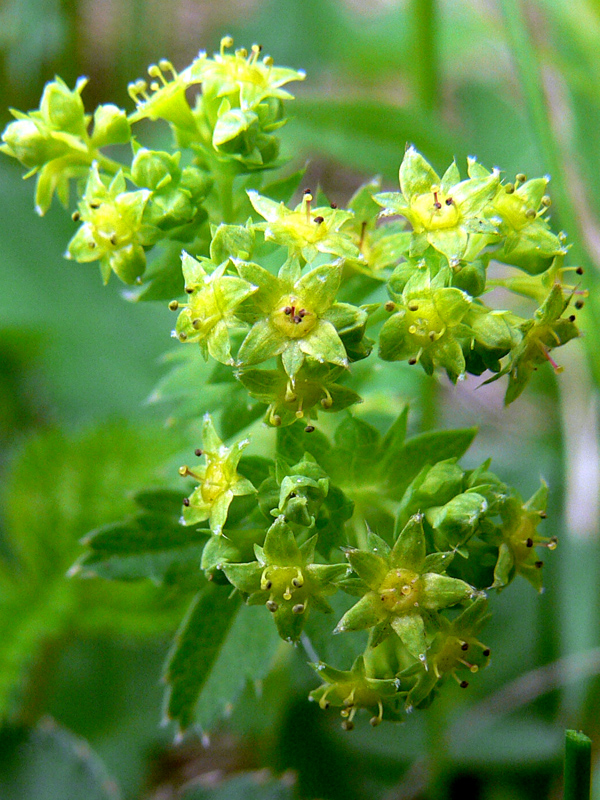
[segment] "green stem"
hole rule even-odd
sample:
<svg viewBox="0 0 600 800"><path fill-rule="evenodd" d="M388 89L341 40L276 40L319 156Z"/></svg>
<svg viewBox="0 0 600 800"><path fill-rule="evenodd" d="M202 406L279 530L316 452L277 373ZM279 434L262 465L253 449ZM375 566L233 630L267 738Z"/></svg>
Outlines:
<svg viewBox="0 0 600 800"><path fill-rule="evenodd" d="M436 31L437 16L436 11L436 0L413 0L413 16L415 31L414 61L416 72L417 95L420 104L429 110L434 110L439 104L439 82Z"/></svg>
<svg viewBox="0 0 600 800"><path fill-rule="evenodd" d="M564 789L564 800L589 800L590 796L591 751L591 741L584 733L573 730L565 730Z"/></svg>

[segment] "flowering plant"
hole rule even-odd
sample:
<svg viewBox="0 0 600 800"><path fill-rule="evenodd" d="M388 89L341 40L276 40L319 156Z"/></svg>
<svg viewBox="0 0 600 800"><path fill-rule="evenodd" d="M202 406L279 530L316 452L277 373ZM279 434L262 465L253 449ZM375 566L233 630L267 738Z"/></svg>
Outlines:
<svg viewBox="0 0 600 800"><path fill-rule="evenodd" d="M106 104L87 116L82 103L83 79L71 90L59 79L47 85L38 110L21 114L3 132L1 150L37 175L36 208L43 215L56 195L79 225L67 247L67 257L82 263L97 261L105 284L115 272L131 301L165 301L178 314L172 336L186 346L159 393L175 402L202 382L201 447L189 447L203 463L179 468L187 489L139 493L139 513L91 532L70 575L191 585L196 593L167 661L167 715L183 731L195 724L208 729L224 708L215 708L206 691L210 675L224 669L220 653L241 651L243 677L262 678L272 669L278 642L304 647L322 684L309 694L321 707L340 706L345 730L352 729L357 709L367 709L373 726L429 704L450 677L466 689L467 677L490 664L490 650L476 638L488 617L488 594L506 589L519 574L541 590L540 547L554 549L557 540L536 533L548 501L545 483L527 502L484 463L472 470L459 464L477 432L472 428L407 435L407 412L388 394L385 425L369 417L369 380L392 360L446 375L452 383L488 372L487 383L508 375L505 403L515 402L538 366L559 368L551 352L579 335L572 307L580 308L582 291L569 282L565 238L551 231L546 178L508 182L471 158L464 178L455 162L440 177L413 145L406 148L400 164L400 191L381 192L377 180L360 187L343 210L309 188L294 202L303 171L273 181L271 171L282 166L277 130L286 122L287 84L304 78L303 72L278 67L255 46L230 52L233 42L226 36L217 55L202 54L180 73L166 60L148 69L151 80L132 83L133 113ZM140 146L135 126L143 120L168 122L174 143L169 151ZM499 286L536 303L528 317L490 303L487 292ZM131 163L119 163L102 151L113 144L131 146ZM491 261L511 267L496 278L488 272ZM236 683L226 700L232 702L240 688ZM404 374L390 371L389 385ZM312 643L327 642L323 654Z"/></svg>

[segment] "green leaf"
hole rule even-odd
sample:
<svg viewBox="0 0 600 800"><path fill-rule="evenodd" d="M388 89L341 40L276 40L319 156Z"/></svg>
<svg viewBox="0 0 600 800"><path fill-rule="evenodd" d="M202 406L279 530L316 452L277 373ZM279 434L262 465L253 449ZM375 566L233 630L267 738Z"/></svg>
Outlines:
<svg viewBox="0 0 600 800"><path fill-rule="evenodd" d="M14 726L3 728L0 732L0 795L3 800L84 800L119 800L120 794L117 787L107 773L103 764L87 743L47 718L34 729Z"/></svg>
<svg viewBox="0 0 600 800"><path fill-rule="evenodd" d="M89 534L83 541L88 550L71 569L70 574L85 577L95 576L113 580L131 580L150 579L157 582L171 583L180 582L183 571L200 577L199 565L204 544L209 531L186 527L160 514L145 513L119 523L105 526Z"/></svg>
<svg viewBox="0 0 600 800"><path fill-rule="evenodd" d="M174 720L182 732L194 723L196 706L230 632L241 601L239 595L229 599L230 588L210 584L196 596L177 634L165 668L165 679L168 685L166 701L166 712L168 719Z"/></svg>

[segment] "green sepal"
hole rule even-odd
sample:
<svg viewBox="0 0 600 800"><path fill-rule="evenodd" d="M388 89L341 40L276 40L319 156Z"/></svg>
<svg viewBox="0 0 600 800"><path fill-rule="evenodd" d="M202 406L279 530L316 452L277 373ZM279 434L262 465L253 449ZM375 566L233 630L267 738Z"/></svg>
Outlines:
<svg viewBox="0 0 600 800"><path fill-rule="evenodd" d="M426 659L426 648L425 625L422 615L416 614L406 614L399 616L393 616L390 620L390 625L406 647L409 653L419 660L424 662Z"/></svg>
<svg viewBox="0 0 600 800"><path fill-rule="evenodd" d="M363 630L372 627L385 618L386 614L379 599L372 591L363 596L360 600L345 613L336 626L334 633Z"/></svg>

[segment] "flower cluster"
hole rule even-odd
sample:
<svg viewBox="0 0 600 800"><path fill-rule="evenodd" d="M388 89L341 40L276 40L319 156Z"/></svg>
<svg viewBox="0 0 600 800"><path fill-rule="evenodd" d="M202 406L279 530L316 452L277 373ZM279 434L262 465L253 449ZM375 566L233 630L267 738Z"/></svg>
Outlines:
<svg viewBox="0 0 600 800"><path fill-rule="evenodd" d="M302 185L303 170L270 182L266 176L279 162L278 129L286 122L287 83L304 79L304 72L274 66L258 45L233 51L229 36L213 57L203 52L181 72L166 60L148 68L150 80L129 84L135 108L130 115L108 103L87 116L81 98L84 79L71 91L59 78L47 85L38 110L16 116L3 132L1 150L37 175L36 206L44 214L55 195L67 207L72 183L78 192L67 256L80 262L98 261L104 283L113 272L129 286L127 299L167 301L177 315L172 336L185 345L169 357L177 364L154 395L180 401L181 414L199 422L202 440L196 465L180 467L180 476L191 482L183 500L176 492L173 512L163 494L138 519L90 534L80 564L97 575L148 576L172 585L182 575L200 590L177 638L167 671L172 693L168 711L186 727L208 672L193 672L199 651L207 658L243 625L243 614L233 620L241 601L260 606L286 642L328 641L312 665L323 684L310 693L322 708L337 706L348 731L359 709L366 709L373 726L430 703L440 687L451 679L466 689L469 677L488 665L491 651L477 637L487 618L488 592L504 591L518 575L542 589L540 548L555 549L557 538L537 533L546 512L546 483L527 502L490 470L489 460L473 470L459 464L476 431L434 431L406 439L406 415L380 394L408 373L402 368L386 373L386 361L420 365L429 376L441 369L453 383L470 373L490 382L507 376L506 404L517 399L536 370L547 363L559 372L553 351L579 335L574 310L582 307L585 291L567 280L582 268L566 266L565 237L550 230L548 180L517 175L513 183L469 158L465 178L454 161L440 176L413 146L407 147L399 169L399 191L382 191L378 179L360 186L344 209ZM131 132L140 120L167 122L174 141L162 151L144 147ZM520 305L492 306L489 291L498 287L520 298ZM332 437L322 432L320 414L346 410ZM122 164L103 153L103 147L129 144L132 158ZM397 416L384 434L367 420L372 415L382 429L384 416ZM335 642L355 641L353 657ZM128 567L113 569L118 559L130 556ZM364 416L352 413L366 395Z"/></svg>

